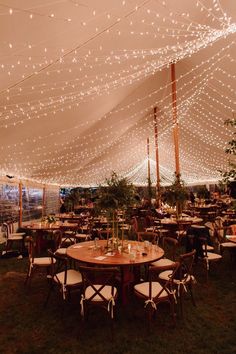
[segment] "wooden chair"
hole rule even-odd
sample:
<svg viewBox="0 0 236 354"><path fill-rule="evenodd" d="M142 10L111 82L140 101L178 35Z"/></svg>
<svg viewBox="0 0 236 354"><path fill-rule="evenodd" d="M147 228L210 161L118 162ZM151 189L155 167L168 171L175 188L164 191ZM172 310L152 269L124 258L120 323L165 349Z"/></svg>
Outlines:
<svg viewBox="0 0 236 354"><path fill-rule="evenodd" d="M109 315L111 323L112 334L113 336L113 330L114 308L118 294L118 291L116 285L117 282L116 277L119 272L117 268L113 267L95 267L79 266L79 271L81 272L83 283L83 289L81 299L81 315L83 319L88 318L89 311L93 308L99 307L105 310Z"/></svg>
<svg viewBox="0 0 236 354"><path fill-rule="evenodd" d="M140 231L142 232L137 232L137 237L138 241L148 241L153 244L157 243L157 233L153 232L145 231Z"/></svg>
<svg viewBox="0 0 236 354"><path fill-rule="evenodd" d="M100 230L98 231L98 235L99 239L101 239L108 240L112 235L112 229L108 228L110 229Z"/></svg>
<svg viewBox="0 0 236 354"><path fill-rule="evenodd" d="M28 255L29 261L27 275L25 281L25 285L26 285L30 286L33 275L35 271L45 269L47 277L51 277L51 268L52 264L51 259L50 257L36 257L34 256L35 250L35 243L32 237L27 237L26 240L28 243Z"/></svg>
<svg viewBox="0 0 236 354"><path fill-rule="evenodd" d="M205 266L206 270L206 279L208 283L208 281L210 268L210 264L218 262L222 260L222 255L212 252L208 252L208 241L206 237L202 236L199 239L202 245L203 251L203 256L202 260Z"/></svg>
<svg viewBox="0 0 236 354"><path fill-rule="evenodd" d="M2 229L5 234L6 240L6 246L4 252L3 250L3 254L9 252L13 246L14 244L20 247L17 249L18 253L22 255L24 251L25 246L24 243L24 239L25 233L20 233L14 232L13 223L11 222L7 222L2 224Z"/></svg>
<svg viewBox="0 0 236 354"><path fill-rule="evenodd" d="M61 247L65 247L65 248L75 243L76 243L76 235L78 228L78 224L76 223L70 223L72 224L66 223L68 224L63 224L60 228L60 229L62 232L62 234Z"/></svg>
<svg viewBox="0 0 236 354"><path fill-rule="evenodd" d="M223 257L223 255L224 251L228 251L230 255L231 261L235 259L236 255L236 243L232 242L229 242L225 236L222 240L221 238L220 248L220 252ZM236 225L234 224L232 225L230 225L228 230L230 235L235 235L236 233Z"/></svg>
<svg viewBox="0 0 236 354"><path fill-rule="evenodd" d="M50 250L48 250L49 255L50 259L50 263L52 267L51 280L51 285L49 289L45 304L46 307L52 292L55 286L58 287L62 296L63 304L67 300L72 290L76 290L81 289L82 285L82 277L79 271L74 269L70 268L70 263L67 257L61 257L54 253Z"/></svg>
<svg viewBox="0 0 236 354"><path fill-rule="evenodd" d="M88 241L92 239L92 222L86 222L79 226L78 230L77 231L75 236L76 240L76 241L81 242Z"/></svg>
<svg viewBox="0 0 236 354"><path fill-rule="evenodd" d="M159 260L152 263L151 262L151 266L156 268L156 271L162 271L162 267L167 267L170 266L171 268L176 259L176 250L179 244L177 239L169 237L164 237L163 240L163 247L165 251L165 255L167 254L169 258L166 258L164 257Z"/></svg>
<svg viewBox="0 0 236 354"><path fill-rule="evenodd" d="M179 263L178 272L176 272L173 278L173 284L175 285L177 293L177 298L180 305L181 318L182 316L183 318L183 297L185 292L189 292L193 305L196 306L192 291L193 285L196 281L195 278L192 273L196 250L191 251L193 252L186 253L179 256ZM172 274L172 270L166 270L160 273L159 272L159 277L160 281L167 281Z"/></svg>
<svg viewBox="0 0 236 354"><path fill-rule="evenodd" d="M170 306L170 310L172 317L174 326L176 322L175 307L175 300L176 302L175 292L176 292L174 288L173 281L175 275L179 267L179 262L174 262L171 266L170 275L165 281L161 283L156 280L158 276L155 268L151 267L149 271L149 281L137 284L134 287L134 295L140 299L144 301L144 307L146 311L147 315L148 323L148 329L150 332L152 318L157 309L157 307L160 303L167 302ZM162 267L163 272L167 267Z"/></svg>

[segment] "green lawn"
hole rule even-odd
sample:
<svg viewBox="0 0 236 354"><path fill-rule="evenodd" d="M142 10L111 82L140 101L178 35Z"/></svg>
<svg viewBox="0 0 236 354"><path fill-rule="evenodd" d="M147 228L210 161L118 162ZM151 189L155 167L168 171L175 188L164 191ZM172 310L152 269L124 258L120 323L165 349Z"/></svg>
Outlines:
<svg viewBox="0 0 236 354"><path fill-rule="evenodd" d="M193 307L188 295L184 302L185 319L177 318L177 326L173 329L168 307L160 305L150 335L147 332L142 305L132 300L129 305L124 306L118 305L115 326L115 336L113 341L111 340L109 323L105 314L93 312L85 326L81 327L79 299L75 293L70 302L66 307L62 318L59 297L57 292L53 294L46 309L43 306L47 293L48 285L44 277L40 274L33 278L31 289L28 293L24 287L24 282L27 266L27 257L22 260L13 258L9 259L0 259L0 353L6 354L11 353L99 353L104 354L117 353L161 353L169 354L186 353L225 353L232 354L236 352L236 263L232 263L226 254L222 263L218 266L213 268L209 278L209 283L206 287L204 273L199 265L196 270L197 283L194 290L197 307Z"/></svg>

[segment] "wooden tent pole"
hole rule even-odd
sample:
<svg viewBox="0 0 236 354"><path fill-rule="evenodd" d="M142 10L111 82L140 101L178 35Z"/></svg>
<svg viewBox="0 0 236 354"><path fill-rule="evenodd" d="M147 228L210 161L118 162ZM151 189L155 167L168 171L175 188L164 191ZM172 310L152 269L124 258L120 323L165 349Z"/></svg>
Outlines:
<svg viewBox="0 0 236 354"><path fill-rule="evenodd" d="M42 204L42 217L45 216L46 204L46 188L44 184L43 189Z"/></svg>
<svg viewBox="0 0 236 354"><path fill-rule="evenodd" d="M175 63L172 63L171 66L171 72L172 92L172 108L173 124L174 122L173 129L174 146L175 150L175 160L176 174L178 180L180 177L180 171L179 152L179 127L177 117L177 104L176 87L175 68Z"/></svg>
<svg viewBox="0 0 236 354"><path fill-rule="evenodd" d="M149 142L149 138L147 138L147 151L148 165L148 181L150 181L150 149Z"/></svg>
<svg viewBox="0 0 236 354"><path fill-rule="evenodd" d="M156 204L158 208L160 205L161 196L160 193L160 178L159 161L159 157L158 140L158 136L157 117L157 107L154 107L154 133L155 143L156 161Z"/></svg>
<svg viewBox="0 0 236 354"><path fill-rule="evenodd" d="M22 226L22 209L23 211L22 204L22 183L20 180L19 185L19 218L18 225L20 229Z"/></svg>
<svg viewBox="0 0 236 354"><path fill-rule="evenodd" d="M151 180L150 165L150 153L149 138L147 138L147 151L148 167L148 192L150 200L151 203Z"/></svg>

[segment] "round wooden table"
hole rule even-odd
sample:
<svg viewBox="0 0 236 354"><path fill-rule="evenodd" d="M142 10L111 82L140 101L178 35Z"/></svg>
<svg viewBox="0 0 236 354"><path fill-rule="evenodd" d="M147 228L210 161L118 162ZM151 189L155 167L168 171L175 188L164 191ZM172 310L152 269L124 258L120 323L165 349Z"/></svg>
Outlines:
<svg viewBox="0 0 236 354"><path fill-rule="evenodd" d="M35 239L36 247L36 253L39 254L41 253L42 247L42 240L44 236L45 232L60 230L61 224L53 223L49 224L49 223L40 222L38 223L34 223L26 225L24 225L24 227L25 229L35 231L35 235L36 235Z"/></svg>
<svg viewBox="0 0 236 354"><path fill-rule="evenodd" d="M124 250L118 250L112 251L106 248L107 242L106 240L98 240L96 246L94 241L84 242L67 247L67 255L73 259L90 265L113 266L120 267L121 273L122 303L127 304L127 290L131 282L134 281L134 272L137 271L138 266L151 263L162 258L164 254L164 250L158 246L149 244L148 246L143 242L131 241L125 242L127 248L124 247Z"/></svg>
<svg viewBox="0 0 236 354"><path fill-rule="evenodd" d="M67 255L72 258L81 262L97 265L110 266L125 266L146 264L151 263L163 257L164 253L163 249L155 245L149 245L149 247L144 248L144 242L130 241L126 242L126 246L130 245L130 250L126 249L118 251L118 250L113 251L106 250L107 240L98 240L96 248L94 241L83 242L78 244L73 245L67 248Z"/></svg>

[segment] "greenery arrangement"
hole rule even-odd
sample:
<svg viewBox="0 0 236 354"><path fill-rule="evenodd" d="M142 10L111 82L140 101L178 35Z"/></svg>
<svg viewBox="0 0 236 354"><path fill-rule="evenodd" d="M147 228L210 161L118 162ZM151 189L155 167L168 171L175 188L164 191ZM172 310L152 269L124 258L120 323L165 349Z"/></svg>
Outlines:
<svg viewBox="0 0 236 354"><path fill-rule="evenodd" d="M163 198L170 206L175 207L176 207L176 217L178 218L181 214L185 203L188 198L188 192L185 186L185 185L184 181L180 178L180 175L175 174L174 180L172 184L167 188L165 192L163 192Z"/></svg>
<svg viewBox="0 0 236 354"><path fill-rule="evenodd" d="M118 222L117 215L117 210L123 210L123 214L128 207L135 203L135 190L133 185L129 182L127 178L121 177L121 178L113 171L110 178L105 179L105 185L99 187L98 192L98 198L96 204L96 211L98 212L105 211L108 219L110 218L112 222L112 242L118 246L119 232ZM122 234L122 242L123 240L123 232Z"/></svg>
<svg viewBox="0 0 236 354"><path fill-rule="evenodd" d="M196 189L197 197L200 199L209 199L210 195L210 194L208 190L205 185L201 186L198 186Z"/></svg>
<svg viewBox="0 0 236 354"><path fill-rule="evenodd" d="M129 182L127 178L121 177L121 178L113 171L110 178L105 179L105 185L99 187L98 191L98 195L97 206L99 210L104 209L108 211L113 212L118 209L125 209L131 205L135 202L134 194L135 190L133 185Z"/></svg>
<svg viewBox="0 0 236 354"><path fill-rule="evenodd" d="M220 170L223 180L222 179L223 184L229 184L229 182L234 181L236 180L236 163L234 162L232 162L232 156L236 156L236 140L234 137L236 135L236 131L233 132L233 137L228 143L228 147L225 149L225 153L228 155L230 155L231 159L229 157L228 165L229 163L229 169L228 171L224 171ZM232 118L234 119L229 119L225 121L225 125L230 126L235 129L236 125L236 118Z"/></svg>

